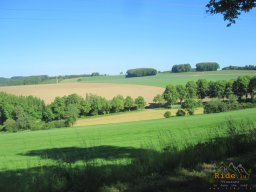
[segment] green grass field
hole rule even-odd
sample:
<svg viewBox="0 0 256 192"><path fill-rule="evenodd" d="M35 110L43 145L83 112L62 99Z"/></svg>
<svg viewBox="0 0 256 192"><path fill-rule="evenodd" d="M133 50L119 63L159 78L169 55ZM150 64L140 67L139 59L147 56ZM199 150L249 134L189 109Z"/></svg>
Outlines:
<svg viewBox="0 0 256 192"><path fill-rule="evenodd" d="M247 71L243 70L241 71L237 70L233 70L231 71L223 71L203 72L199 72L177 73L160 73L155 76L140 77L134 78L124 78L126 77L122 75L114 76L103 76L91 77L77 78L64 80L61 82L77 82L79 79L79 82L94 83L114 83L129 84L150 85L155 86L164 87L169 83L176 85L179 84L186 84L188 81L193 80L195 81L201 78L203 78L209 80L209 81L224 80L236 79L238 76L247 75L251 76L256 75L256 71Z"/></svg>
<svg viewBox="0 0 256 192"><path fill-rule="evenodd" d="M34 131L0 134L0 149L1 153L0 160L0 170L9 170L24 169L38 166L55 164L57 159L47 157L47 152L57 148L68 150L75 153L77 149L81 152L80 157L72 161L72 163L81 162L86 154L86 149L97 146L100 147L96 154L103 154L106 146L108 150L129 147L141 149L151 149L158 150L163 147L165 143L171 142L181 147L188 143L196 143L204 140L216 134L216 129L225 121L230 118L237 120L250 119L256 121L256 109L241 110L216 114L202 115L198 115L187 117L175 117L168 119L155 120L115 124L81 127L66 128L32 132ZM103 160L108 163L114 163L117 161L126 161L125 159L113 158L108 162L108 157L101 158L99 157L95 160ZM224 134L219 128L220 134Z"/></svg>

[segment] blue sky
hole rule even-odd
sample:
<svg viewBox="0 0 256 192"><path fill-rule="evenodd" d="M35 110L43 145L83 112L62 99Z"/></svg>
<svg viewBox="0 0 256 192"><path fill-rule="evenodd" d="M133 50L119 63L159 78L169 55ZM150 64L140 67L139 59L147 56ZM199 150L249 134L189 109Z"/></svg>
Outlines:
<svg viewBox="0 0 256 192"><path fill-rule="evenodd" d="M256 14L255 10L243 15L238 19L236 24L228 28L221 15L208 15L205 11L205 6L209 0L198 0L192 1L184 0L56 0L0 0L0 76L7 77L21 75L34 75L45 74L50 75L83 74L98 72L105 74L118 74L131 68L142 67L151 67L161 70L170 70L173 64L189 63L193 66L200 61L217 61L221 66L234 65L256 65L256 24Z"/></svg>

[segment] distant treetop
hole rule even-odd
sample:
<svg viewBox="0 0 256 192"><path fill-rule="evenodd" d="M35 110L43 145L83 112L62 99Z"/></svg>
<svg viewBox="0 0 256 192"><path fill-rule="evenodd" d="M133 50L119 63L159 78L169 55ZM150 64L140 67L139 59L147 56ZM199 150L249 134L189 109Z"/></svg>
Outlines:
<svg viewBox="0 0 256 192"><path fill-rule="evenodd" d="M191 65L189 64L180 64L176 65L173 65L172 70L172 72L176 73L183 72L187 72L191 71Z"/></svg>
<svg viewBox="0 0 256 192"><path fill-rule="evenodd" d="M222 68L222 70L256 70L256 65L248 65L244 66L230 66Z"/></svg>
<svg viewBox="0 0 256 192"><path fill-rule="evenodd" d="M196 71L218 71L216 70L220 68L220 67L218 63L214 62L200 62L202 63L197 63L196 66Z"/></svg>
<svg viewBox="0 0 256 192"><path fill-rule="evenodd" d="M134 77L150 76L152 76L157 74L157 70L152 68L137 68L135 69L130 69L126 72L126 76L127 78Z"/></svg>

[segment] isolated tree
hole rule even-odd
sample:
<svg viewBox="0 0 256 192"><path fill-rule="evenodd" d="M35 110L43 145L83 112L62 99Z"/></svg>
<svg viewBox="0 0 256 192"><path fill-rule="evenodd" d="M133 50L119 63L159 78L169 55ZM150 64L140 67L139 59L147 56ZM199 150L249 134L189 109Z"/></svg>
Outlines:
<svg viewBox="0 0 256 192"><path fill-rule="evenodd" d="M208 83L206 79L200 79L196 82L197 86L197 94L200 99L203 99L207 96L208 92Z"/></svg>
<svg viewBox="0 0 256 192"><path fill-rule="evenodd" d="M157 103L159 105L157 106L162 106L164 104L164 100L163 95L159 94L157 95L153 98L153 102Z"/></svg>
<svg viewBox="0 0 256 192"><path fill-rule="evenodd" d="M182 102L187 96L187 91L185 86L183 85L176 85L176 89L178 96L178 97L180 101L181 104Z"/></svg>
<svg viewBox="0 0 256 192"><path fill-rule="evenodd" d="M238 96L238 97L240 101L243 96L246 96L246 100L248 96L250 77L248 76L241 76L237 78L238 79L234 81L233 86L233 90L234 94Z"/></svg>
<svg viewBox="0 0 256 192"><path fill-rule="evenodd" d="M229 22L227 26L231 26L231 24L234 24L239 15L243 12L248 12L252 9L256 7L256 0L210 0L208 4L206 5L207 9L207 12L211 14L221 14L224 16L224 20L226 20Z"/></svg>
<svg viewBox="0 0 256 192"><path fill-rule="evenodd" d="M178 94L176 90L176 87L170 84L168 85L167 85L165 90L163 94L163 96L167 104L167 106L168 104L170 108L171 106L171 105L176 103L178 98Z"/></svg>
<svg viewBox="0 0 256 192"><path fill-rule="evenodd" d="M134 105L134 101L131 96L127 96L124 101L124 106L129 112L131 109Z"/></svg>
<svg viewBox="0 0 256 192"><path fill-rule="evenodd" d="M146 105L146 103L143 97L142 96L138 96L135 100L135 104L138 110L139 109L144 109Z"/></svg>
<svg viewBox="0 0 256 192"><path fill-rule="evenodd" d="M196 98L197 90L197 86L195 82L193 81L188 81L185 86L187 91L187 95L189 99L190 98L192 99Z"/></svg>
<svg viewBox="0 0 256 192"><path fill-rule="evenodd" d="M256 91L256 76L255 76L251 78L249 84L249 92L251 96L252 100L254 98Z"/></svg>

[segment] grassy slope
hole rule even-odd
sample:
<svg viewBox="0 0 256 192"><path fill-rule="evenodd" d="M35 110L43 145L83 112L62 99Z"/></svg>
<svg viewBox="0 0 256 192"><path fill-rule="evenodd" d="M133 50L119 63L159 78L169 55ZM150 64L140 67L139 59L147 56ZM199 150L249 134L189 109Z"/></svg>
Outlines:
<svg viewBox="0 0 256 192"><path fill-rule="evenodd" d="M211 135L212 131L216 128L228 118L231 117L234 119L244 119L246 118L255 119L256 111L255 109L248 109L244 110L223 113L204 115L199 115L188 117L177 117L166 119L155 120L135 122L114 124L83 127L55 129L45 131L25 132L21 132L14 134L0 134L0 149L1 153L0 160L0 169L13 169L33 167L49 164L54 160L43 160L36 156L26 156L25 153L33 150L58 148L67 147L78 147L101 146L106 145L124 147L129 146L137 148L143 147L141 148L161 147L161 142L166 141L172 141L180 145L185 144L188 142L197 142L206 138Z"/></svg>
<svg viewBox="0 0 256 192"><path fill-rule="evenodd" d="M204 78L208 80L214 80L212 81L220 80L224 80L235 79L239 76L244 75L256 75L256 71L246 71L242 70L242 71L235 70L233 71L226 71L204 72L199 72L177 73L160 73L155 76L142 77L134 78L125 78L125 76L109 76L89 77L81 78L81 82L94 83L116 83L135 84L148 85L164 87L169 83L176 84L184 84L189 81L191 80L195 80L195 81L201 78ZM63 82L78 82L76 81L80 78L73 78L75 79L70 79L62 81Z"/></svg>

